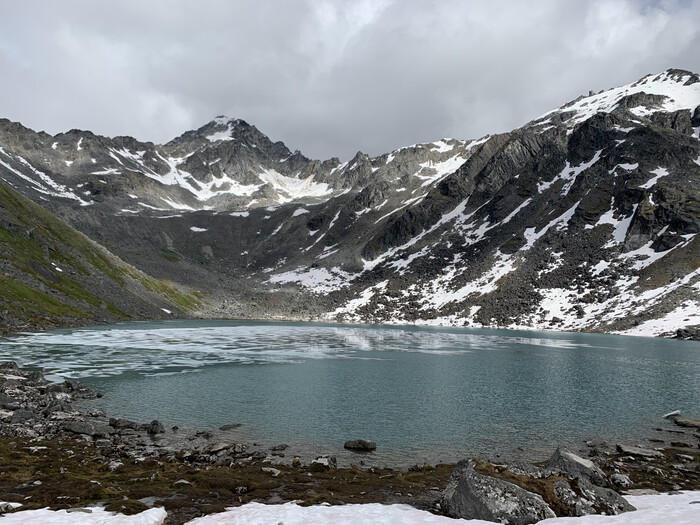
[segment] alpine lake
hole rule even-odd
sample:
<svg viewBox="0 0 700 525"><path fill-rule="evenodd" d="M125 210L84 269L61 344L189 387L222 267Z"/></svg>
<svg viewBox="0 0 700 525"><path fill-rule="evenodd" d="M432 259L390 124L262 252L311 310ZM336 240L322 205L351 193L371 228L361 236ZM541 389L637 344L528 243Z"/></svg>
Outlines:
<svg viewBox="0 0 700 525"><path fill-rule="evenodd" d="M336 454L340 463L349 454L342 445L348 439L370 439L378 444L369 461L376 464L399 466L457 460L474 454L516 456L520 450L546 459L558 444L577 445L588 439L642 441L649 438L665 413L677 410L696 418L700 402L700 342L592 334L454 328L219 321L160 321L22 334L0 339L0 361L13 360L21 366L40 369L50 380L76 379L105 394L89 404L112 416L139 421L161 420L165 425L211 429L234 424L237 439L271 445L283 443L312 454Z"/></svg>

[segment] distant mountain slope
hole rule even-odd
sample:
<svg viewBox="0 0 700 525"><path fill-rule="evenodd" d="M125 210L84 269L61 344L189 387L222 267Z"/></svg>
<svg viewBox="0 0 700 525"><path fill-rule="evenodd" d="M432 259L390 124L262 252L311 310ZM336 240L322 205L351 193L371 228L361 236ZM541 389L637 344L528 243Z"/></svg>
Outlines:
<svg viewBox="0 0 700 525"><path fill-rule="evenodd" d="M515 327L675 335L698 337L700 317L700 76L685 71L669 70L622 87L581 97L511 132L466 141L450 139L411 146L372 158L359 152L350 162L311 160L271 140L246 122L221 117L162 146L138 142L128 137L106 138L78 130L52 137L0 120L0 178L149 274L209 290L214 300L210 316L313 319Z"/></svg>
<svg viewBox="0 0 700 525"><path fill-rule="evenodd" d="M196 297L182 293L174 285L153 279L123 262L103 248L68 226L47 211L0 183L0 332L44 328L80 324L87 324L169 316L166 310L179 315L198 305L199 301Z"/></svg>

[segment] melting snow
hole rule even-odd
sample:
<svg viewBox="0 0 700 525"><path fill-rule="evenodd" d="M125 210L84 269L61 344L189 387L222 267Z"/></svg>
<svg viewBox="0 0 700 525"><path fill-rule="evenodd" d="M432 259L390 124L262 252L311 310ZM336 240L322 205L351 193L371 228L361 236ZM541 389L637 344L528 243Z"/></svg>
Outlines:
<svg viewBox="0 0 700 525"><path fill-rule="evenodd" d="M650 173L656 175L644 184L639 186L640 188L644 189L648 189L655 185L658 180L668 175L668 171L664 168L658 168Z"/></svg>
<svg viewBox="0 0 700 525"><path fill-rule="evenodd" d="M286 283L295 282L303 287L315 292L320 293L332 291L349 285L354 276L336 267L329 270L325 268L302 268L274 275L270 277L269 282L274 283Z"/></svg>
<svg viewBox="0 0 700 525"><path fill-rule="evenodd" d="M202 228L194 226L190 227L190 230L194 232L205 232L209 230L206 228Z"/></svg>
<svg viewBox="0 0 700 525"><path fill-rule="evenodd" d="M692 326L700 324L700 302L693 300L687 300L675 309L662 317L646 321L633 328L615 333L626 335L651 337L658 336L663 334L676 331L679 327ZM700 515L697 519L700 520Z"/></svg>
<svg viewBox="0 0 700 525"><path fill-rule="evenodd" d="M529 250L539 238L543 236L551 227L556 225L560 230L566 226L573 215L580 202L579 200L577 203L568 210L558 217L549 222L549 223L538 232L537 232L535 227L526 229L523 234L527 242L520 250Z"/></svg>
<svg viewBox="0 0 700 525"><path fill-rule="evenodd" d="M321 197L329 194L331 191L326 183L317 183L313 182L314 175L304 178L297 178L284 176L272 169L265 169L261 167L262 171L258 176L260 180L271 186L279 193L285 194L280 196L280 202L282 203L305 197Z"/></svg>
<svg viewBox="0 0 700 525"><path fill-rule="evenodd" d="M308 214L309 212L309 210L302 208L298 208L300 209L297 209L293 212L292 217L295 217L304 214Z"/></svg>

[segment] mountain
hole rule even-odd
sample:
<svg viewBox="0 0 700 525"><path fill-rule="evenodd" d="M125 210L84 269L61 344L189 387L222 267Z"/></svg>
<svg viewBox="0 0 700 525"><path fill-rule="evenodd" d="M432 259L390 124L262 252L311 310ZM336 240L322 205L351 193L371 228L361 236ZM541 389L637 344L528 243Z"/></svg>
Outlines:
<svg viewBox="0 0 700 525"><path fill-rule="evenodd" d="M210 307L199 312L206 316L445 324L595 331L698 337L700 313L700 76L686 71L669 70L631 84L574 100L511 132L466 141L450 139L410 146L373 158L359 152L350 162L311 160L270 139L246 122L220 117L161 146L125 137L108 138L77 130L54 136L35 132L15 123L0 120L0 179L148 274L205 290Z"/></svg>
<svg viewBox="0 0 700 525"><path fill-rule="evenodd" d="M0 306L0 333L21 330L29 330L139 319L168 317L185 313L197 307L201 301L195 296L181 291L173 284L156 280L120 260L104 248L65 224L46 210L5 186L0 184Z"/></svg>

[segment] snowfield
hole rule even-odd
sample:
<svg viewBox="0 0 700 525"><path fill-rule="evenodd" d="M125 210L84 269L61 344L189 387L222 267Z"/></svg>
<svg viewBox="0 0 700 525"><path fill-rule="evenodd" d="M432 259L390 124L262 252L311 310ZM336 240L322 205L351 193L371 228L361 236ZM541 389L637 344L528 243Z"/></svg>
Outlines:
<svg viewBox="0 0 700 525"><path fill-rule="evenodd" d="M268 505L257 503L250 503L227 511L191 520L188 525L268 525L273 524L296 525L447 525L451 524L492 525L492 521L452 519L416 509L407 505L357 504L338 506L322 505L302 507L294 503L287 503L280 505ZM676 494L629 496L625 498L638 510L615 516L594 515L582 517L548 519L538 522L543 525L657 525L672 523L674 525L697 525L700 521L700 491L687 491ZM80 512L52 511L45 509L18 512L0 517L0 525L162 525L167 513L161 508L150 509L137 515L129 516L107 512L100 508L91 508L89 513Z"/></svg>

